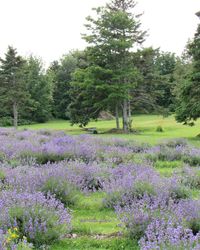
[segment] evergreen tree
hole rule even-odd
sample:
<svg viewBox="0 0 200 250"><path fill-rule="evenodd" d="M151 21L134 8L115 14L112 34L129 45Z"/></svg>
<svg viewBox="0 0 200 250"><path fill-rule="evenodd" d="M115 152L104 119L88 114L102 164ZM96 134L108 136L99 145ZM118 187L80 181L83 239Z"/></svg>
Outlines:
<svg viewBox="0 0 200 250"><path fill-rule="evenodd" d="M186 124L193 125L195 120L200 117L200 25L198 25L198 27L194 37L193 41L188 44L188 53L191 57L193 66L192 71L184 80L178 87L178 102L176 110L176 118L178 122L183 122Z"/></svg>
<svg viewBox="0 0 200 250"><path fill-rule="evenodd" d="M130 91L134 86L137 73L131 64L131 50L135 44L139 44L143 42L145 33L140 30L140 23L138 19L139 16L133 14L132 9L135 5L134 0L117 0L113 1L105 7L101 7L96 9L97 18L87 17L88 22L86 26L89 34L82 35L89 45L87 49L87 53L90 63L89 67L94 67L94 65L101 68L101 72L108 70L112 71L112 78L105 79L103 89L104 93L103 96L103 102L105 105L104 109L111 107L112 111L115 106L116 114L116 124L119 126L118 118L119 108L122 108L123 120L123 128L126 133L128 131L129 117L128 113L130 97ZM102 82L100 81L99 92L102 88ZM87 82L84 83L85 87L87 88ZM101 104L97 105L100 106L103 108ZM98 99L100 103L102 100Z"/></svg>
<svg viewBox="0 0 200 250"><path fill-rule="evenodd" d="M68 54L62 57L60 61L55 61L53 62L48 70L47 75L52 79L53 85L53 114L55 118L68 119L70 118L66 115L66 112L67 108L71 101L71 95L69 92L71 87L70 83L72 80L72 75L77 68L82 68L86 67L86 60L84 52L80 51L73 51Z"/></svg>
<svg viewBox="0 0 200 250"><path fill-rule="evenodd" d="M5 59L0 59L1 64L0 67L0 92L1 106L4 106L6 111L12 113L13 119L13 124L16 129L18 125L18 114L25 102L29 95L26 89L25 83L23 79L23 71L24 61L21 56L17 56L17 51L13 47L9 46L6 54L5 55Z"/></svg>
<svg viewBox="0 0 200 250"><path fill-rule="evenodd" d="M27 61L24 68L24 79L26 86L27 91L29 94L30 98L26 101L23 111L22 117L27 120L35 122L44 122L48 120L52 117L52 82L50 78L45 74L41 60L35 57L31 56L27 59Z"/></svg>

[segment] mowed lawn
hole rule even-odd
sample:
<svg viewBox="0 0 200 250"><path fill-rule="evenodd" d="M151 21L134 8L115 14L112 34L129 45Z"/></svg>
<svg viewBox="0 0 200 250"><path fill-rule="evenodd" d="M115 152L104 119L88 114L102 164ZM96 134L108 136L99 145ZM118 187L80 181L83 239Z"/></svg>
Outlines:
<svg viewBox="0 0 200 250"><path fill-rule="evenodd" d="M196 145L200 145L200 139L197 138L197 135L200 134L200 118L193 127L187 126L176 122L174 116L170 116L165 118L163 116L155 115L137 115L133 117L133 129L137 131L137 133L127 134L118 134L106 133L110 130L115 127L115 120L107 120L109 121L102 120L90 122L87 127L96 127L101 136L112 136L129 139L133 139L142 141L154 144L160 140L170 138L179 138L183 137L188 139ZM64 120L54 120L46 123L36 124L25 126L21 126L21 128L36 129L43 129L64 130L66 133L76 135L76 134L87 133L77 125L71 126L69 122ZM162 126L164 132L156 132L156 129L158 126Z"/></svg>

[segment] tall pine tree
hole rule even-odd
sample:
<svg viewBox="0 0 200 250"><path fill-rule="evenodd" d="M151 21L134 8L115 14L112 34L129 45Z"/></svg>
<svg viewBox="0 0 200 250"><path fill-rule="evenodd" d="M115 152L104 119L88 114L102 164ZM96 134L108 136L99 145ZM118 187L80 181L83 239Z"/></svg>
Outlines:
<svg viewBox="0 0 200 250"><path fill-rule="evenodd" d="M0 58L0 93L1 105L5 107L12 112L13 118L13 124L16 129L18 125L18 114L21 107L25 102L29 94L28 93L26 89L25 83L23 79L23 71L24 61L21 56L17 55L17 51L13 47L9 46L6 54L5 55L5 59Z"/></svg>
<svg viewBox="0 0 200 250"><path fill-rule="evenodd" d="M96 89L99 89L99 94L103 99L98 98L96 102L96 106L106 109L108 106L112 110L116 109L116 121L117 127L119 126L118 115L120 107L123 115L123 129L126 133L128 131L129 117L129 111L128 113L130 98L131 98L130 91L134 86L137 73L131 63L131 51L135 45L143 42L145 34L146 33L141 31L140 26L141 25L138 19L139 15L133 15L133 9L136 3L132 0L115 0L103 7L95 8L96 14L96 18L88 17L86 26L88 33L82 36L88 44L87 53L89 59L90 65L89 67L96 67L103 72L108 73L105 71L110 70L109 77L111 73L113 78L104 79L104 83L103 86L100 78L99 87L97 78L95 82ZM92 83L88 79L88 75L85 82L83 78L84 84L79 83L87 89L87 81L90 85ZM101 102L102 102L106 105L102 107ZM87 69L87 73L91 71ZM97 105L98 101L100 105Z"/></svg>

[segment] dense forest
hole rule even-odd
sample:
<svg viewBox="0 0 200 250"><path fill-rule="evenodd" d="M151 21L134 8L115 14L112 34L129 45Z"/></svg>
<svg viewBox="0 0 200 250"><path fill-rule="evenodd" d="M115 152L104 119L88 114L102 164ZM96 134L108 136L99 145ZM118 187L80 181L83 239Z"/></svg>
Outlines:
<svg viewBox="0 0 200 250"><path fill-rule="evenodd" d="M9 45L4 57L0 59L0 126L4 126L35 123L40 122L45 122L51 119L68 119L71 123L86 126L91 119L98 119L102 110L111 113L116 119L116 128L120 129L119 117L122 117L123 123L122 129L127 132L133 128L132 115L140 113L153 113L167 115L175 112L177 121L192 125L200 115L200 25L198 28L193 40L187 44L183 55L179 57L170 52L163 52L158 48L142 47L148 33L141 29L140 15L134 12L135 1L115 0L105 6L94 9L95 17L87 17L85 25L87 32L81 36L88 44L84 51L76 50L68 52L61 59L53 61L46 70L41 59L31 56L27 58L20 56L15 48Z"/></svg>

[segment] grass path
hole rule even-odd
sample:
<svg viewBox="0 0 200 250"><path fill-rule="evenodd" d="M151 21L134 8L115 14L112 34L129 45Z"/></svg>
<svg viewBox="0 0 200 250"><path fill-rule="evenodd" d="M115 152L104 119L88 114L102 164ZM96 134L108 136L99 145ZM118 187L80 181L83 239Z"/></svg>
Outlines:
<svg viewBox="0 0 200 250"><path fill-rule="evenodd" d="M120 232L119 222L115 214L112 210L102 208L102 200L106 194L102 193L93 193L89 195L82 195L74 209L72 209L73 220L72 225L73 223L72 238L67 238L51 246L50 250L62 250L66 249L73 250L97 250L95 249L104 250L108 249L113 250L138 250L137 242L135 243L127 237L122 235Z"/></svg>

